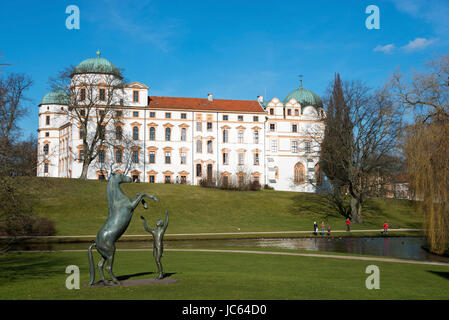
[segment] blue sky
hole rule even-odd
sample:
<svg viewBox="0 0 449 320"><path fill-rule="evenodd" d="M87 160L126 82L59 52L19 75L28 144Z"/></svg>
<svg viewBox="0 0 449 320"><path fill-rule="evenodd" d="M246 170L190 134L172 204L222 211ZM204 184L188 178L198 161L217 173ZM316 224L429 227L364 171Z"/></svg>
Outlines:
<svg viewBox="0 0 449 320"><path fill-rule="evenodd" d="M21 123L24 136L35 134L38 126L37 105L48 90L48 79L69 65L76 65L100 49L103 56L124 70L125 75L129 81L138 81L150 86L150 95L189 97L206 97L210 91L216 98L231 99L256 99L256 95L283 98L299 85L298 74L304 74L303 86L322 96L335 71L344 79L365 81L370 86L381 86L399 66L403 71L422 68L426 61L449 52L449 0L378 0L250 1L120 1L110 0L31 1L15 0L0 4L0 52L3 56L0 61L13 64L3 72L25 72L33 78L34 85L27 95L30 99L28 115ZM377 5L380 10L380 30L368 30L365 26L366 15L365 10L368 5ZM65 23L68 16L65 12L67 5L77 5L80 10L80 30L67 30Z"/></svg>

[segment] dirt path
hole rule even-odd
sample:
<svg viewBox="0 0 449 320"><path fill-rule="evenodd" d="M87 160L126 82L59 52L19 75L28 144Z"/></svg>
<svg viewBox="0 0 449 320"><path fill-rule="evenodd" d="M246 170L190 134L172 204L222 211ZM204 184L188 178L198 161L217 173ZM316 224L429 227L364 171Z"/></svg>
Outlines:
<svg viewBox="0 0 449 320"><path fill-rule="evenodd" d="M276 231L266 232L262 231L258 232L242 232L238 231L234 232L212 233L189 233L167 234L164 236L209 236L232 235L241 235L280 234L308 234L312 235L314 233L309 230L305 231L303 230L295 231ZM94 239L97 235L75 235L71 236L36 236L32 237L26 236L17 238L24 238L31 239L29 238L44 239L59 239L82 238L90 238ZM348 232L345 230L332 230L332 234L335 233L346 233L350 234L352 233L375 232L382 232L384 229L367 229L365 230L352 230ZM422 231L422 229L414 229L400 228L398 229L389 229L388 232L413 232ZM146 237L149 235L147 234L133 234L129 235L124 235L120 238ZM1 236L0 239L7 239L8 237Z"/></svg>

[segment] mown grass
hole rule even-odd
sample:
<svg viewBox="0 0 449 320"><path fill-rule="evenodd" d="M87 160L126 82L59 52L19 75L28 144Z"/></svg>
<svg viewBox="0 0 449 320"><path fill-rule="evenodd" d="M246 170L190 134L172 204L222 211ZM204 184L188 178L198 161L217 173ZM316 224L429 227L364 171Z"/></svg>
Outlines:
<svg viewBox="0 0 449 320"><path fill-rule="evenodd" d="M158 300L171 299L224 299L409 299L449 299L448 283L449 279L449 267L366 261L343 260L339 259L230 253L180 252L167 251L164 255L163 264L166 272L180 281L175 284L127 287L91 288L83 286L89 281L88 263L86 254L81 252L4 254L0 256L0 299L154 299ZM127 278L132 279L154 277L156 269L150 250L143 252L117 252L114 267L115 275L122 279ZM76 265L80 267L81 275L81 290L68 290L65 286L66 276L65 270L68 265ZM366 267L373 264L380 268L380 290L369 290L365 287Z"/></svg>
<svg viewBox="0 0 449 320"><path fill-rule="evenodd" d="M297 193L268 190L255 191L232 191L209 189L196 186L161 184L121 184L125 193L132 199L136 193L148 193L159 197L159 202L148 201L149 209L145 211L141 205L136 210L126 234L145 234L139 215L145 215L154 224L158 218L163 217L164 210L168 210L170 217L170 224L167 233L239 232L254 231L280 231L311 230L314 220L320 224L323 219L335 229L345 229L344 218L331 210L323 196L316 194ZM83 181L76 179L44 178L24 178L25 192L35 199L35 210L37 214L55 221L57 235L95 235L107 217L106 182L96 181ZM380 229L384 221L388 221L390 228L421 228L421 217L413 201L376 198L367 200L363 213L365 223L360 225L352 224L353 229Z"/></svg>

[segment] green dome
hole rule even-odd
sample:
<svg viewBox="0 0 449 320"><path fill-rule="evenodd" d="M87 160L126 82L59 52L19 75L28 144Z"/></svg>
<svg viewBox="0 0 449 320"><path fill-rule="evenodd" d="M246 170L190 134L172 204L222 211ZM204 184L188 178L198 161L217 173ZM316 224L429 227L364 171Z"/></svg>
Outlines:
<svg viewBox="0 0 449 320"><path fill-rule="evenodd" d="M122 78L121 74L119 70L113 63L108 60L104 58L100 57L100 53L98 50L96 58L89 58L83 61L77 66L73 69L72 75L77 74L93 73L108 74L114 75L120 78Z"/></svg>
<svg viewBox="0 0 449 320"><path fill-rule="evenodd" d="M302 107L309 106L322 107L323 105L321 100L319 96L313 92L309 90L305 89L301 85L299 88L293 91L282 101L284 105L290 101L293 97L298 103L300 103Z"/></svg>
<svg viewBox="0 0 449 320"><path fill-rule="evenodd" d="M42 99L40 105L47 104L69 105L69 99L67 95L64 91L60 90L55 90L46 94Z"/></svg>

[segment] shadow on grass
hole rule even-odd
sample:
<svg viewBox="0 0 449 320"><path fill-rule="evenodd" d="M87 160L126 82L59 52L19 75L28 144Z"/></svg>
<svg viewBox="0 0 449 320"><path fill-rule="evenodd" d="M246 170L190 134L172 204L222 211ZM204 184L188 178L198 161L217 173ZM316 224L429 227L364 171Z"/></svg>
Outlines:
<svg viewBox="0 0 449 320"><path fill-rule="evenodd" d="M293 203L290 209L290 212L297 215L318 215L326 219L330 217L342 217L335 208L325 196L318 194L304 194L300 193L292 196Z"/></svg>
<svg viewBox="0 0 449 320"><path fill-rule="evenodd" d="M25 281L35 279L51 278L54 275L59 275L64 274L67 266L74 263L66 257L62 257L57 255L40 254L36 253L37 254L6 254L0 255L0 281L4 282Z"/></svg>
<svg viewBox="0 0 449 320"><path fill-rule="evenodd" d="M427 272L438 275L439 276L446 279L447 280L449 280L449 272L445 272L437 271L427 270Z"/></svg>
<svg viewBox="0 0 449 320"><path fill-rule="evenodd" d="M156 274L156 272L140 272L142 273L138 273L127 275L117 276L117 279L120 281L127 280L131 278L134 278L142 276ZM166 278L171 276L177 273L164 273L164 277Z"/></svg>

